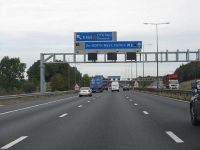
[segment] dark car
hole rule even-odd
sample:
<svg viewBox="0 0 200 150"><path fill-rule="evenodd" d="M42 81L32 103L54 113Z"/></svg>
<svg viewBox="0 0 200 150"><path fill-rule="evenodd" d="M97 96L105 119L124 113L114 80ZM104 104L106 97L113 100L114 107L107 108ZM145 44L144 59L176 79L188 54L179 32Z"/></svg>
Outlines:
<svg viewBox="0 0 200 150"><path fill-rule="evenodd" d="M197 94L191 98L190 107L190 111L191 121L193 125L199 125L200 121L200 94Z"/></svg>
<svg viewBox="0 0 200 150"><path fill-rule="evenodd" d="M123 89L123 91L129 91L129 86L124 86Z"/></svg>

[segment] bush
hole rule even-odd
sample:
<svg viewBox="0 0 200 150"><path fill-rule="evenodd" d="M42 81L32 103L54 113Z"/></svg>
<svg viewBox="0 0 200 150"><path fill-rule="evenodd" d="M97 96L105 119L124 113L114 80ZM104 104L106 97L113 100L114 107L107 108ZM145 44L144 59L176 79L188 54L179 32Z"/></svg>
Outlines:
<svg viewBox="0 0 200 150"><path fill-rule="evenodd" d="M62 91L66 90L65 87L65 82L63 77L62 74L59 73L55 74L52 78L51 76L50 83L51 81L50 86L52 87L52 91Z"/></svg>
<svg viewBox="0 0 200 150"><path fill-rule="evenodd" d="M37 91L36 90L36 85L32 82L30 82L26 81L25 83L24 81L22 88L25 93L29 93Z"/></svg>

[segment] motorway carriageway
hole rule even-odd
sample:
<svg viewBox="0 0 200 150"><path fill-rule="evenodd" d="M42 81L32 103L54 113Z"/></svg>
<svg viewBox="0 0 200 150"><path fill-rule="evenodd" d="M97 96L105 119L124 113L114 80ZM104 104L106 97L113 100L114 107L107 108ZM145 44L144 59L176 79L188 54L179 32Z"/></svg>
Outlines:
<svg viewBox="0 0 200 150"><path fill-rule="evenodd" d="M19 150L195 150L200 149L200 127L191 126L189 112L189 103L144 93L136 92L137 91L114 92L104 91L106 92L93 94L93 97L82 97L80 98L76 95L71 95L64 98L51 101L40 101L1 106L0 109L0 149Z"/></svg>

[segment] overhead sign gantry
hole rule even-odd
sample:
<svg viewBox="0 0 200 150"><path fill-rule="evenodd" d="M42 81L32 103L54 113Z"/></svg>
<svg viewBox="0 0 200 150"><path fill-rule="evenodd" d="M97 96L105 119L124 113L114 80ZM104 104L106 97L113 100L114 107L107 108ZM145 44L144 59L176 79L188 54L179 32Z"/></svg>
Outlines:
<svg viewBox="0 0 200 150"><path fill-rule="evenodd" d="M40 53L40 89L41 93L45 93L45 64L50 63L133 63L131 62L139 63L143 62L147 63L162 62L183 62L200 61L200 50L194 51L178 51L180 50L174 51L156 52L141 52L142 46L142 41L117 41L117 32L74 32L74 53ZM103 59L99 59L97 55L104 55ZM120 60L117 59L117 55L122 55ZM66 57L72 57L71 61Z"/></svg>
<svg viewBox="0 0 200 150"><path fill-rule="evenodd" d="M74 53L78 55L79 54L81 54L86 55L83 57L87 57L85 56L88 55L88 61L98 61L98 55L100 54L104 54L104 61L109 60L117 60L117 55L120 54L124 54L126 58L124 59L129 60L136 60L136 53L141 51L142 45L142 41L117 41L117 32L113 31L111 32L75 32L74 35ZM106 58L107 56L107 60Z"/></svg>

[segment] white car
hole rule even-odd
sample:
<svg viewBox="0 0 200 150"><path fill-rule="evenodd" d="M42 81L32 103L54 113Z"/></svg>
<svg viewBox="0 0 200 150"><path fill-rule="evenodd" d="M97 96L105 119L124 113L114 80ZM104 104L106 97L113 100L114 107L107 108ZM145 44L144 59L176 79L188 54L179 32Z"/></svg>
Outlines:
<svg viewBox="0 0 200 150"><path fill-rule="evenodd" d="M79 93L79 97L84 96L92 96L92 90L88 87L81 87Z"/></svg>

